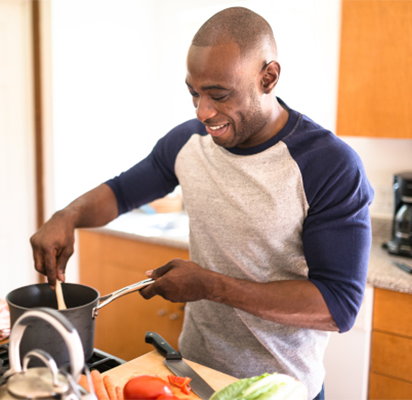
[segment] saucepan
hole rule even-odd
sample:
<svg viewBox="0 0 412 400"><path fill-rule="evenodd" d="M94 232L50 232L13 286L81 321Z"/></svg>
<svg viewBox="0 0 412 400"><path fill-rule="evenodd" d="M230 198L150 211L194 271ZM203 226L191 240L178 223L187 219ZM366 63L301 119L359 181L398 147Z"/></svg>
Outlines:
<svg viewBox="0 0 412 400"><path fill-rule="evenodd" d="M98 291L91 287L79 284L62 283L62 289L67 308L66 310L59 310L73 325L78 332L83 346L85 360L89 360L93 354L94 346L95 320L99 310L116 299L139 290L153 283L154 279L146 279L101 297ZM20 344L20 353L22 357L33 349L40 349L48 352L60 367L69 364L70 356L62 338L46 321L36 320L28 325ZM11 328L20 316L30 309L40 307L47 307L57 309L57 303L56 294L46 282L22 287L14 290L5 297L9 307Z"/></svg>

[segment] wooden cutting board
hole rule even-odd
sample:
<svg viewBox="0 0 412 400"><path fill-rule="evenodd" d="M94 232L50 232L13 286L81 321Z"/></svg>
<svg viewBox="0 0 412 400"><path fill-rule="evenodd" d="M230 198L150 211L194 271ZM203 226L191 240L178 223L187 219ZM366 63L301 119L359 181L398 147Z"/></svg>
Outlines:
<svg viewBox="0 0 412 400"><path fill-rule="evenodd" d="M112 369L102 374L105 375L109 375L113 380L114 384L123 387L132 375L156 375L167 381L167 375L174 374L163 364L164 358L155 350L135 359ZM238 379L231 376L214 370L199 364L186 360L185 360L213 389L218 390L227 385L236 381ZM189 396L185 395L177 388L173 388L174 394L184 400L197 400L200 398L192 392Z"/></svg>

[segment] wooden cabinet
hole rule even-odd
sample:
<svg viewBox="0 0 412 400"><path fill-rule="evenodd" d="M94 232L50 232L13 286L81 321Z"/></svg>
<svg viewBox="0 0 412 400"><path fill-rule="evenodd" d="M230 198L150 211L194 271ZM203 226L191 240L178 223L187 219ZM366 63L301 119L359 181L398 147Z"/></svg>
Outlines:
<svg viewBox="0 0 412 400"><path fill-rule="evenodd" d="M373 400L378 399L412 399L412 375L411 371L412 365L412 295L376 288L375 290L373 324L371 358L371 367L369 387L369 399Z"/></svg>
<svg viewBox="0 0 412 400"><path fill-rule="evenodd" d="M412 138L412 76L410 70L412 63L412 1L394 0L390 1L380 0L342 0L341 19L341 35L337 124L336 135L364 136L386 138Z"/></svg>
<svg viewBox="0 0 412 400"><path fill-rule="evenodd" d="M184 308L184 304L169 302L158 296L149 300L143 299L137 291L114 301L100 310L96 320L95 347L128 361L153 350L153 346L145 343L144 339L146 331L155 331L165 338L173 347L177 348L177 341L182 327ZM106 234L95 231L81 230L79 234L80 268L80 283L93 287L99 291L101 296L147 278L144 271L160 267L173 258L189 259L188 251L180 249L152 244L130 239Z"/></svg>

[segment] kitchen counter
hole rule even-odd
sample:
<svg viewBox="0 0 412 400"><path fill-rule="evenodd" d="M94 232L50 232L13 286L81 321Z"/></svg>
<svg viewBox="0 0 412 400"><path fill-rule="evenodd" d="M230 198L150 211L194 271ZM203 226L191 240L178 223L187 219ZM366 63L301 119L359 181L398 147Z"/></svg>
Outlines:
<svg viewBox="0 0 412 400"><path fill-rule="evenodd" d="M100 232L130 239L138 240L159 245L175 247L180 249L187 250L189 246L189 219L185 212L157 214L148 214L139 210L135 210L124 214L105 226L96 230Z"/></svg>
<svg viewBox="0 0 412 400"><path fill-rule="evenodd" d="M395 266L391 261L398 261L412 267L412 258L390 255L387 250L382 248L382 244L389 240L391 237L392 220L381 218L372 218L372 245L369 264L367 283L375 287L395 291L412 294L412 275Z"/></svg>
<svg viewBox="0 0 412 400"><path fill-rule="evenodd" d="M174 247L187 250L189 246L189 221L186 212L163 214L147 214L138 210L121 216L114 221L102 228L98 228L98 231L103 233L156 244ZM412 275L404 271L393 265L392 260L398 260L412 267L412 258L389 255L387 251L382 248L382 244L390 239L391 233L392 220L385 218L372 218L372 232L373 240L371 250L367 283L372 286L395 291L412 294Z"/></svg>

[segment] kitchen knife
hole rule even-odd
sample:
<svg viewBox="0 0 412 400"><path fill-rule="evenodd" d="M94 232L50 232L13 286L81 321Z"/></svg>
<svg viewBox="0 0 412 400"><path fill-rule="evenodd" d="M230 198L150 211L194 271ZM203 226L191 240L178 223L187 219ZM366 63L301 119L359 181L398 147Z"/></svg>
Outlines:
<svg viewBox="0 0 412 400"><path fill-rule="evenodd" d="M412 267L410 267L410 266L403 263L402 262L392 261L394 265L398 266L400 268L406 272L409 272L407 273L412 274Z"/></svg>
<svg viewBox="0 0 412 400"><path fill-rule="evenodd" d="M151 344L165 357L164 364L176 375L182 377L187 377L191 378L190 386L195 394L204 400L209 400L215 391L205 382L203 378L198 375L182 358L181 354L173 349L173 347L169 344L158 334L154 332L146 332L145 342Z"/></svg>

